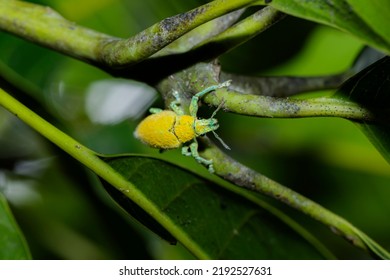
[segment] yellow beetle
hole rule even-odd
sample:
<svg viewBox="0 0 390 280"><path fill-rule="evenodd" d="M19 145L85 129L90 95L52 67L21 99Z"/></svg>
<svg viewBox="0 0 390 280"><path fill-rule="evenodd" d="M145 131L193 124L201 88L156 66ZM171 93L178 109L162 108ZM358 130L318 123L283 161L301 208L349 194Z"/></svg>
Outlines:
<svg viewBox="0 0 390 280"><path fill-rule="evenodd" d="M228 87L231 81L230 80L223 83L209 87L194 95L191 101L189 109L191 115L186 115L180 107L180 98L178 93L174 91L175 100L170 105L171 110L164 110L156 108L151 108L150 111L152 114L145 118L137 127L134 133L135 137L144 143L152 147L165 150L177 148L183 145L182 150L182 154L188 156L192 156L200 163L206 165L212 174L214 171L212 161L201 157L198 153L198 145L196 138L209 132L214 133L215 137L222 143L225 148L230 149L218 136L214 131L219 127L218 121L214 117L219 108L215 111L209 119L197 119L198 103L199 99L211 91L224 87Z"/></svg>

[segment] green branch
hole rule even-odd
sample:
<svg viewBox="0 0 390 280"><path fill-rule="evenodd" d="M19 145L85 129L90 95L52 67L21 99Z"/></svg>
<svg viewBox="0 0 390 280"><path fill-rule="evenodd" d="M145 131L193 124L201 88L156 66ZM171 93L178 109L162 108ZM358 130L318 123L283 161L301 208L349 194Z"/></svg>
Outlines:
<svg viewBox="0 0 390 280"><path fill-rule="evenodd" d="M158 81L197 62L212 59L236 47L260 33L285 16L271 7L267 7L249 16L231 27L246 7L257 1L251 0L216 0L188 12L165 19L128 39L119 39L78 25L65 19L56 12L49 8L27 2L2 0L0 4L0 29L54 50L87 62L100 68L115 76L141 80L153 85ZM128 67L143 61L135 67ZM190 35L191 40L187 40Z"/></svg>
<svg viewBox="0 0 390 280"><path fill-rule="evenodd" d="M240 17L245 12L246 8L242 8L242 9L232 12L220 17L210 21L192 30L162 49L152 56L153 58L176 54L183 53L190 51L193 47L198 45L207 40L219 34L224 31L237 21Z"/></svg>
<svg viewBox="0 0 390 280"><path fill-rule="evenodd" d="M94 64L101 64L115 68L122 68L139 62L149 57L186 33L208 21L251 4L255 0L236 0L232 1L216 0L185 13L165 19L128 39L120 39L79 26L67 20L50 8L22 1L4 1L0 2L0 29L63 53Z"/></svg>
<svg viewBox="0 0 390 280"><path fill-rule="evenodd" d="M314 117L338 117L358 121L372 121L375 119L373 114L367 109L354 102L338 98L328 97L311 98L305 100L289 98L279 98L267 96L261 96L241 93L222 89L213 94L205 97L205 102L216 107L224 101L223 109L227 111L244 115L272 118L291 118Z"/></svg>
<svg viewBox="0 0 390 280"><path fill-rule="evenodd" d="M267 84L268 96L253 94L231 90L235 88L240 89L250 89L251 92L256 93L262 91L258 84L260 79L265 78L248 78L244 79L240 75L236 85L234 76L229 76L233 78L229 89L222 88L204 97L203 101L209 105L218 106L223 102L223 109L226 111L244 115L271 118L292 118L315 117L339 117L361 122L366 121L372 121L376 120L372 112L355 102L333 96L303 99L284 97L285 98L271 96L274 95L281 95L281 89L292 92L282 84L294 78L278 77L274 77L271 82L263 81L260 83ZM199 92L206 87L217 84L221 82L220 77L227 77L220 73L220 68L218 64L210 63L199 63L181 72L174 75L175 79L166 79L160 82L158 87L163 94L167 104L172 101L171 90L184 91L177 85L189 85L186 92L182 93L185 99L189 100L195 92ZM317 90L327 88L327 79L339 79L330 77L313 77L306 80L303 78L299 81L300 85L298 89L303 89L315 86ZM281 83L277 83L279 78Z"/></svg>
<svg viewBox="0 0 390 280"><path fill-rule="evenodd" d="M218 18L218 22L224 23L223 27L218 27L217 22L209 22L203 25L177 40L172 44L162 50L132 69L126 69L126 71L121 71L111 72L111 74L124 77L141 80L154 85L167 77L202 61L210 61L231 50L244 43L265 30L275 23L284 18L284 15L271 7L266 7L249 16L230 27L224 30L227 25L231 24L241 10L236 13L226 15L222 18ZM193 38L199 44L193 44ZM213 36L210 34L218 34ZM187 35L193 37L188 38Z"/></svg>
<svg viewBox="0 0 390 280"><path fill-rule="evenodd" d="M186 35L191 35L200 43L189 46L185 36L175 41L172 45L176 46L183 40L183 52L178 52L174 49L164 49L152 57L156 59L154 64L161 64L161 58L178 64L177 68L181 70L201 61L205 61L214 59L246 42L265 30L285 17L284 14L270 7L265 7L230 27L223 30L217 26L217 22L205 24ZM226 15L225 23L231 23L235 16L233 15ZM149 64L147 68L153 68ZM196 39L199 37L205 40ZM210 36L210 34L215 34L215 36ZM206 29L206 34L202 35L205 31ZM193 42L191 37L191 42Z"/></svg>
<svg viewBox="0 0 390 280"><path fill-rule="evenodd" d="M124 66L133 64L147 58L191 30L213 19L251 4L255 0L236 0L232 1L216 0L187 12L173 17L167 18L132 37L126 40L114 40L103 45L101 58L110 66Z"/></svg>
<svg viewBox="0 0 390 280"><path fill-rule="evenodd" d="M223 32L201 43L193 49L194 52L207 53L208 58L215 58L244 43L267 29L271 26L286 17L284 14L271 7L266 7L256 12L237 23Z"/></svg>
<svg viewBox="0 0 390 280"><path fill-rule="evenodd" d="M52 49L88 62L94 62L98 61L98 54L97 49L102 41L112 40L112 37L87 28L81 27L65 19L55 11L49 8L27 2L17 1L3 1L0 1L0 30L2 30L18 36L22 38Z"/></svg>
<svg viewBox="0 0 390 280"><path fill-rule="evenodd" d="M239 75L221 72L220 79L223 80L231 80L235 82L231 84L230 89L239 92L256 95L278 97L287 97L302 93L322 90L337 89L350 75L347 73L323 76L309 76L305 77L287 76L263 77L258 77Z"/></svg>

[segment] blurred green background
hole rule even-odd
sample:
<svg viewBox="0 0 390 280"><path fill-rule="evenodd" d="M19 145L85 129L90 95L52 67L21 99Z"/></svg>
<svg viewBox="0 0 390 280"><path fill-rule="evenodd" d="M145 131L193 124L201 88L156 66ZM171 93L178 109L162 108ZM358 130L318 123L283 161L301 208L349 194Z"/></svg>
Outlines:
<svg viewBox="0 0 390 280"><path fill-rule="evenodd" d="M174 246L168 245L129 217L102 191L96 178L88 171L0 107L0 190L8 199L35 259L181 259L193 258L181 245ZM239 161L314 200L350 221L386 248L390 249L389 198L390 167L355 125L343 119L319 118L286 120L250 118L221 112L217 114L221 125L218 133L231 148L230 155ZM57 125L82 143L98 152L110 154L123 153L153 154L208 175L206 170L196 164L193 159L184 157L177 151L169 151L162 154L139 143L133 136L134 129L150 105L161 106L162 102L152 88L134 81L115 79L96 68L0 32L0 63L18 73L40 90L33 92L33 97L58 120ZM224 71L253 75L315 75L334 74L348 69L363 46L357 39L333 29L290 17L220 59ZM128 0L74 1L47 0L43 1L30 1L50 6L70 20L99 31L120 37L129 37L160 20L203 4L208 1L146 0ZM299 221L334 251L337 257L359 259L367 256L340 239L323 226L278 203L273 202Z"/></svg>

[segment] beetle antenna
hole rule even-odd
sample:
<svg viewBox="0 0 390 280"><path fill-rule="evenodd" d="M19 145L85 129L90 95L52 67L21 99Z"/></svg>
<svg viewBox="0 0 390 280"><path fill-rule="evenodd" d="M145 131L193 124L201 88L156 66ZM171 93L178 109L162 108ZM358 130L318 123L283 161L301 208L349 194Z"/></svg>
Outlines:
<svg viewBox="0 0 390 280"><path fill-rule="evenodd" d="M212 132L214 135L216 139L218 139L225 149L230 150L231 150L229 146L222 140L214 130L212 130ZM222 107L225 103L225 100L223 100L218 106L214 112L212 113L211 118L213 118L216 114Z"/></svg>
<svg viewBox="0 0 390 280"><path fill-rule="evenodd" d="M230 150L231 150L229 146L221 139L215 131L212 131L212 132L214 135L216 139L218 139L225 149Z"/></svg>
<svg viewBox="0 0 390 280"><path fill-rule="evenodd" d="M225 100L223 100L218 106L214 112L212 114L210 118L213 118L216 114L222 107L225 103Z"/></svg>

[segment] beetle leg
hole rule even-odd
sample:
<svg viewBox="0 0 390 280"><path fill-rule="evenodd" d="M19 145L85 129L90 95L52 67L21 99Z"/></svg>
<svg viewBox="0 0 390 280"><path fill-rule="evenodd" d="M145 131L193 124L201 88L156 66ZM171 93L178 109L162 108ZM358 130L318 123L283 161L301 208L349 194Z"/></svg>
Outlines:
<svg viewBox="0 0 390 280"><path fill-rule="evenodd" d="M198 152L198 144L195 140L193 143L191 143L190 147L189 147L191 151L190 155L192 155L195 159L195 160L204 165L207 166L210 173L214 173L213 162L212 160L208 160L200 156ZM187 151L188 153L188 150Z"/></svg>
<svg viewBox="0 0 390 280"><path fill-rule="evenodd" d="M150 113L154 114L162 112L163 110L159 108L150 108L149 111Z"/></svg>
<svg viewBox="0 0 390 280"><path fill-rule="evenodd" d="M170 107L178 116L184 115L184 111L180 108L181 100L179 94L177 91L173 91L172 95L175 97L175 100L170 103Z"/></svg>
<svg viewBox="0 0 390 280"><path fill-rule="evenodd" d="M209 87L194 95L192 99L189 107L190 115L195 118L197 117L198 106L198 102L201 97L210 92L223 87L227 87L230 85L231 81L232 80L227 80L229 81L226 81L217 85L214 85Z"/></svg>
<svg viewBox="0 0 390 280"><path fill-rule="evenodd" d="M192 154L189 150L189 147L187 146L183 146L182 149L182 154L186 156L192 156Z"/></svg>

